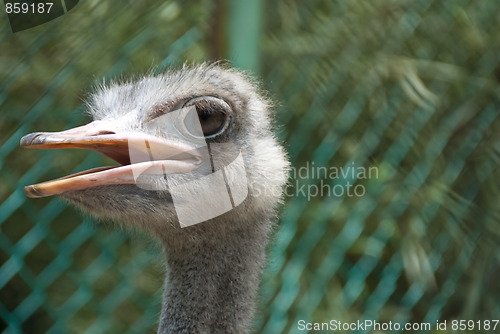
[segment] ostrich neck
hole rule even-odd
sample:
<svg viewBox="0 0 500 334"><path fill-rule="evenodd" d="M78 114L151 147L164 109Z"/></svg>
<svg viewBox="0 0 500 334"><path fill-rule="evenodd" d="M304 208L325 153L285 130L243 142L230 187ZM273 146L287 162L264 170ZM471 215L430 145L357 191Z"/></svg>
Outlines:
<svg viewBox="0 0 500 334"><path fill-rule="evenodd" d="M177 237L165 241L167 268L160 321L158 333L247 333L252 315L265 257L265 250L267 242L267 225L262 223L250 225L241 224L228 230L218 231L207 222L191 228L207 228L201 232L204 237ZM180 232L189 236L189 227Z"/></svg>

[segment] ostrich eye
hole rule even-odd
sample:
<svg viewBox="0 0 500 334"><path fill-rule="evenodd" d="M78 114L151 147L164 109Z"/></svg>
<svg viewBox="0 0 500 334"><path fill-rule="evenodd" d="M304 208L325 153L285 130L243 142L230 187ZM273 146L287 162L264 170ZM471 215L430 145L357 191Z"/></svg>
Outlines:
<svg viewBox="0 0 500 334"><path fill-rule="evenodd" d="M216 112L208 111L197 107L197 112L204 136L211 136L217 134L223 127L225 123L226 118L224 114L220 112Z"/></svg>
<svg viewBox="0 0 500 334"><path fill-rule="evenodd" d="M230 107L226 102L218 98L212 97L199 97L189 101L185 106L186 107L194 106L196 109L196 114L193 112L184 119L184 124L187 130L193 135L199 137L199 130L198 121L201 126L201 130L205 138L212 138L223 133L227 127L229 119L229 113Z"/></svg>

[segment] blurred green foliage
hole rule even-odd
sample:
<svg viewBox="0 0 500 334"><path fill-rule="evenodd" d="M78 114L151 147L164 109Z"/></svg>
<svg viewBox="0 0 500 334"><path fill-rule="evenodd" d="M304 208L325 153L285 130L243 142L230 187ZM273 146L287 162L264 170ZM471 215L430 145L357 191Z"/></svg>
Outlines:
<svg viewBox="0 0 500 334"><path fill-rule="evenodd" d="M297 320L315 321L371 319L381 321L417 322L459 319L498 319L500 315L500 288L495 279L500 273L499 231L500 159L500 38L500 3L493 1L436 0L312 1L272 0L264 3L260 21L260 78L277 105L278 133L287 146L293 166L378 167L378 179L291 179L279 229L271 249L254 328L257 333L297 333ZM104 224L97 226L58 199L25 199L22 186L108 163L106 159L89 152L42 152L17 149L20 136L33 131L56 131L88 122L82 103L92 86L104 79L127 78L171 66L238 55L229 37L242 36L231 18L236 1L82 1L70 13L47 24L14 34L10 33L6 16L0 16L0 277L0 329L7 333L155 333L162 281L161 252L144 238L131 237ZM344 185L348 180L367 189L364 197L315 196L309 200L298 192L299 186Z"/></svg>

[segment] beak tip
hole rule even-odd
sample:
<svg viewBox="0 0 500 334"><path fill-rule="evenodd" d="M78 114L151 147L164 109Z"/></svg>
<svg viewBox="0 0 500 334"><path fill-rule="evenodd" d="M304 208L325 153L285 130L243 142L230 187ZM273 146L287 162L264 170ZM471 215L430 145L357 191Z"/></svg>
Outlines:
<svg viewBox="0 0 500 334"><path fill-rule="evenodd" d="M38 191L36 187L32 185L30 185L24 187L23 190L26 196L30 198L35 198L44 197L44 195Z"/></svg>
<svg viewBox="0 0 500 334"><path fill-rule="evenodd" d="M25 186L24 188L23 186L23 190L24 194L28 197L32 197L30 196L31 192L30 190L31 186Z"/></svg>
<svg viewBox="0 0 500 334"><path fill-rule="evenodd" d="M39 132L35 133L33 133L23 136L20 141L20 146L23 147L27 147L43 143L43 140L39 140L42 139Z"/></svg>

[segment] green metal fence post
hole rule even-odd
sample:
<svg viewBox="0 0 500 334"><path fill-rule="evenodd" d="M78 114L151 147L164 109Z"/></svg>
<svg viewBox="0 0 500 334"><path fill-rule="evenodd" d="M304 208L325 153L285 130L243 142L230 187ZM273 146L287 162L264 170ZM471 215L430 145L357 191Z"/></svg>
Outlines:
<svg viewBox="0 0 500 334"><path fill-rule="evenodd" d="M259 74L260 57L259 46L261 31L263 5L262 0L228 0L228 7L229 11L227 28L228 44L228 54L233 66Z"/></svg>

